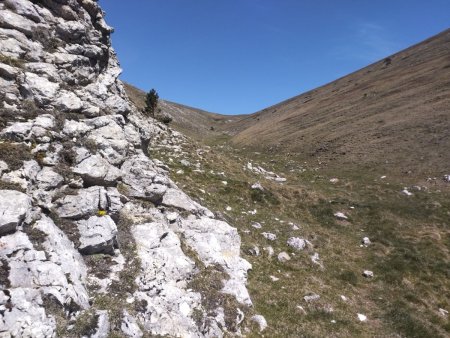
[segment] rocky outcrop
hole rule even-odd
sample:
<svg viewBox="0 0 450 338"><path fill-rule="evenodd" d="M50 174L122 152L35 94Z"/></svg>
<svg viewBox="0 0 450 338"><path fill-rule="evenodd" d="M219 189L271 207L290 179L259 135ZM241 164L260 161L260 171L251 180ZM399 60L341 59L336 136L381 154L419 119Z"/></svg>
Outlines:
<svg viewBox="0 0 450 338"><path fill-rule="evenodd" d="M114 334L140 338L143 334L188 337L217 337L240 334L243 317L252 304L245 285L250 264L240 257L240 238L235 229L225 222L217 220L212 212L191 199L170 179L165 164L147 157L149 144L174 145L174 138L182 140L183 136L141 115L129 101L118 78L121 71L110 43L111 28L104 22L103 13L96 2L91 0L4 0L0 4L0 151L3 155L0 164L0 277L0 336L55 337L58 328L58 335L73 337L83 336L104 337ZM214 291L197 282L214 274Z"/></svg>

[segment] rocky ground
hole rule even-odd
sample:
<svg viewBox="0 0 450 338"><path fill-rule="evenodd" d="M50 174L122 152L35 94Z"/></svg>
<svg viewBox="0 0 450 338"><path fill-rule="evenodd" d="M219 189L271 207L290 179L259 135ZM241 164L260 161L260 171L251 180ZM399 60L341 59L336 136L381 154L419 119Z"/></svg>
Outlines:
<svg viewBox="0 0 450 338"><path fill-rule="evenodd" d="M222 138L200 143L187 139L179 144L159 142L152 150L152 155L167 164L174 181L196 200L236 227L242 239L242 254L252 265L248 287L256 311L264 316L266 328L262 333L253 333L248 336L290 337L446 337L450 329L448 313L449 230L448 225L450 187L447 177L420 177L412 175L397 176L376 167L329 168L326 163L314 159L305 162L282 153L270 155L235 148Z"/></svg>
<svg viewBox="0 0 450 338"><path fill-rule="evenodd" d="M94 0L31 1L25 0L7 0L0 3L0 138L0 336L5 337L141 337L146 336L215 337L239 335L265 328L265 318L255 314L246 285L250 263L240 257L240 237L236 229L184 193L169 177L168 166L152 158L152 148L158 145L183 143L183 136L143 116L129 101L118 78L121 71L110 43L111 28L105 23L102 11Z"/></svg>

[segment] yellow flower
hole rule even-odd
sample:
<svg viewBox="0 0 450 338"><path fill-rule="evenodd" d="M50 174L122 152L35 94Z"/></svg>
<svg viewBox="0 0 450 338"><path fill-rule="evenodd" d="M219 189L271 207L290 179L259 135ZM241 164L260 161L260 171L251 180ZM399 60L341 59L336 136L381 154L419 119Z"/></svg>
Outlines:
<svg viewBox="0 0 450 338"><path fill-rule="evenodd" d="M101 217L102 216L103 216L107 215L107 211L103 210L99 210L97 213L97 215Z"/></svg>

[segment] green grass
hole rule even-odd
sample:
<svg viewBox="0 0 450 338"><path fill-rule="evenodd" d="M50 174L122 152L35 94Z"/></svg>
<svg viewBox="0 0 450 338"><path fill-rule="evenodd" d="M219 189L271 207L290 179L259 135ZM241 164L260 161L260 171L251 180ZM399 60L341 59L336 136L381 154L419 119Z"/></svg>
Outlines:
<svg viewBox="0 0 450 338"><path fill-rule="evenodd" d="M449 321L437 313L439 308L450 309L449 263L450 231L448 225L450 210L450 187L425 183L425 178L396 176L376 167L361 167L333 168L313 162L300 162L293 156L257 154L231 148L224 139L209 142L211 149L201 160L194 151L203 145L193 144L185 146L186 158L192 163L201 162L202 174L178 164L181 157L169 162L169 154L163 150L153 149L152 155L170 166L172 179L192 197L237 228L242 238L242 256L252 263L248 286L254 305L253 311L266 316L269 326L264 335L268 337L321 337L424 336L443 337L448 335ZM287 184L279 185L243 169L248 161L288 178ZM315 248L296 253L285 244L290 236L302 237L311 241ZM409 197L400 194L403 187L418 184L427 186L427 190L413 191L414 195ZM275 257L281 250L288 252L292 258L289 262L279 263ZM304 295L312 292L320 294L320 300L310 304L303 300ZM260 235L264 231L276 233L278 240L269 242ZM324 268L312 263L309 256L318 251ZM349 221L339 221L332 214L340 210L349 216ZM258 245L262 254L256 257L250 255L248 248ZM251 189L251 184L259 181L265 188L264 192ZM374 244L361 248L361 239L367 235ZM263 248L270 245L275 249L275 256L269 258ZM363 278L362 270L374 270L374 279ZM369 321L359 322L356 313L366 314ZM251 227L252 222L260 222L264 227L258 230ZM301 230L294 231L288 222L299 224ZM332 177L340 178L337 183L329 182ZM270 276L281 278L276 282L271 281ZM340 295L345 295L348 300L343 302ZM255 209L257 213L253 215L247 212ZM185 174L175 174L182 168ZM260 336L256 331L249 336ZM217 173L224 171L226 178ZM379 179L387 173L387 179ZM306 312L301 311L298 306L302 306ZM224 210L229 205L232 211Z"/></svg>

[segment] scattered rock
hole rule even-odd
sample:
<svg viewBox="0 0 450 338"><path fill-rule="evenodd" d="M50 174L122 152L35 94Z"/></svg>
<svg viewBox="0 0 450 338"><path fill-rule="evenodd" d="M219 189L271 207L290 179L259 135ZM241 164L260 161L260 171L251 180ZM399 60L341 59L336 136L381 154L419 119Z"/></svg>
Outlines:
<svg viewBox="0 0 450 338"><path fill-rule="evenodd" d="M442 316L447 317L449 313L450 312L442 308L439 308L439 312Z"/></svg>
<svg viewBox="0 0 450 338"><path fill-rule="evenodd" d="M348 220L348 217L342 212L336 212L335 214L334 212L334 216L339 220Z"/></svg>
<svg viewBox="0 0 450 338"><path fill-rule="evenodd" d="M280 252L277 257L278 259L278 261L283 262L289 261L291 258L288 253L284 252Z"/></svg>
<svg viewBox="0 0 450 338"><path fill-rule="evenodd" d="M259 328L259 332L263 332L267 327L267 322L265 318L263 316L259 315L255 315L251 317L251 321L256 323L257 324Z"/></svg>
<svg viewBox="0 0 450 338"><path fill-rule="evenodd" d="M367 316L363 314L358 313L357 316L358 320L362 322L366 321L367 320Z"/></svg>
<svg viewBox="0 0 450 338"><path fill-rule="evenodd" d="M406 187L402 190L402 194L406 195L407 196L412 196L413 194L409 191L408 190Z"/></svg>
<svg viewBox="0 0 450 338"><path fill-rule="evenodd" d="M450 174L448 175L444 175L443 178L445 182L450 182Z"/></svg>
<svg viewBox="0 0 450 338"><path fill-rule="evenodd" d="M255 246L251 247L248 251L250 255L254 256L258 256L260 255L260 251L258 247L259 246Z"/></svg>
<svg viewBox="0 0 450 338"><path fill-rule="evenodd" d="M191 163L190 165L190 162L184 159L183 158L180 162L180 164L181 164L186 167L190 167Z"/></svg>
<svg viewBox="0 0 450 338"><path fill-rule="evenodd" d="M316 301L320 299L320 295L313 293L314 294L310 294L306 295L303 297L304 301L308 303Z"/></svg>
<svg viewBox="0 0 450 338"><path fill-rule="evenodd" d="M331 183L335 183L339 182L339 179L337 178L332 178L329 180Z"/></svg>
<svg viewBox="0 0 450 338"><path fill-rule="evenodd" d="M274 255L274 249L270 246L264 248L263 249L267 254L270 258L271 257Z"/></svg>
<svg viewBox="0 0 450 338"><path fill-rule="evenodd" d="M362 240L362 244L367 247L368 246L372 243L371 242L369 238L370 237L364 237Z"/></svg>
<svg viewBox="0 0 450 338"><path fill-rule="evenodd" d="M304 239L296 237L292 237L288 239L287 244L289 246L298 251L305 249L306 246L312 247L312 244L308 241Z"/></svg>
<svg viewBox="0 0 450 338"><path fill-rule="evenodd" d="M266 232L263 232L262 234L263 238L264 236L267 240L274 241L278 238L277 237L275 234Z"/></svg>
<svg viewBox="0 0 450 338"><path fill-rule="evenodd" d="M256 229L261 229L262 227L262 225L260 223L256 222L254 223L252 223L252 227Z"/></svg>
<svg viewBox="0 0 450 338"><path fill-rule="evenodd" d="M270 278L272 282L276 282L280 280L280 278L276 277L271 275L271 276L268 277Z"/></svg>
<svg viewBox="0 0 450 338"><path fill-rule="evenodd" d="M254 183L251 187L252 189L257 190L264 191L264 189L262 185L258 182Z"/></svg>
<svg viewBox="0 0 450 338"><path fill-rule="evenodd" d="M362 274L364 277L368 278L372 278L374 277L374 273L372 271L368 270L364 270Z"/></svg>

